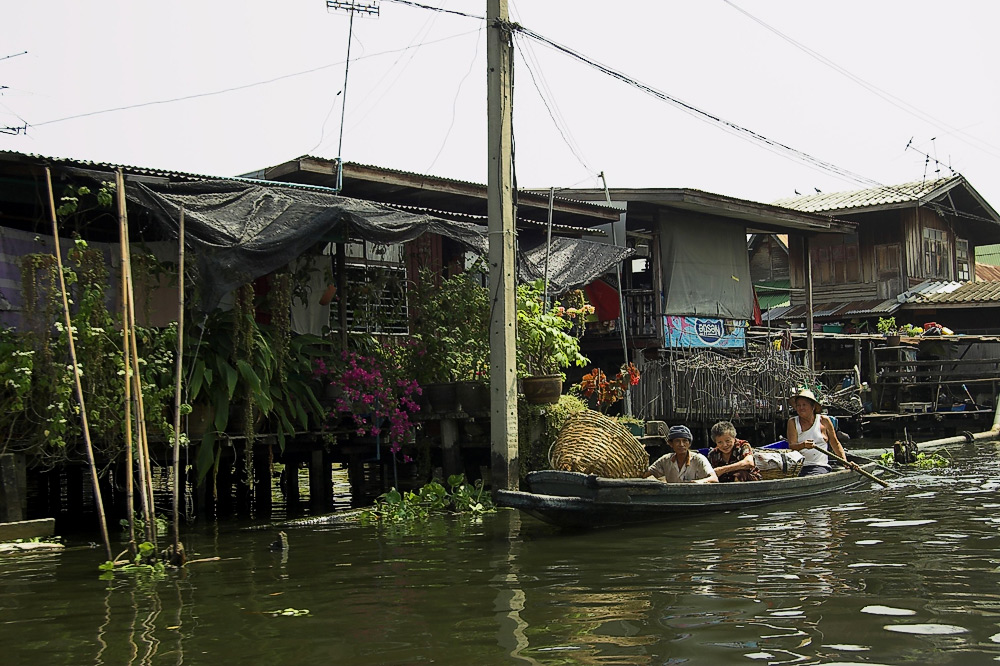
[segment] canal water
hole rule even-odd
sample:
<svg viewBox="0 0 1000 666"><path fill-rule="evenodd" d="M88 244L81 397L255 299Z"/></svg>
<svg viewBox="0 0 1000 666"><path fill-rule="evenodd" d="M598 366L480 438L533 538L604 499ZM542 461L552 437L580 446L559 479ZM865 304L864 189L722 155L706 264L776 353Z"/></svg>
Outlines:
<svg viewBox="0 0 1000 666"><path fill-rule="evenodd" d="M111 582L98 579L102 550L72 543L64 553L0 558L0 663L13 665L152 664L827 664L982 664L1000 660L1000 443L950 447L954 466L893 478L891 489L872 487L806 501L714 515L694 515L659 524L586 532L563 532L507 509L480 519L440 517L424 525L384 529L352 523L286 529L289 549L273 553L274 529L249 530L227 523L183 534L190 558L213 558L161 576L117 574Z"/></svg>

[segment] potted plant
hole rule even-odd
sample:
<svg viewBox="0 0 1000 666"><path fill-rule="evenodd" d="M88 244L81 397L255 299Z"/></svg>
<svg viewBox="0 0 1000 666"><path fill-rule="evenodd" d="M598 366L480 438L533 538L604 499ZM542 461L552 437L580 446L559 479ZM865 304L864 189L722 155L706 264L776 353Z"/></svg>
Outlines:
<svg viewBox="0 0 1000 666"><path fill-rule="evenodd" d="M455 382L474 382L461 390L463 395L488 399L488 388L485 382L489 375L489 343L490 313L488 291L476 278L478 271L475 264L469 271L438 282L436 276L428 271L421 271L419 279L408 295L412 315L411 330L416 346L412 351L415 359L413 376L423 388L433 410L437 412L451 412L459 410L459 402Z"/></svg>
<svg viewBox="0 0 1000 666"><path fill-rule="evenodd" d="M632 363L622 365L619 371L613 379L609 379L601 369L595 368L583 376L580 383L576 385L581 395L589 400L593 400L595 408L599 411L604 412L613 404L624 398L631 386L638 385L640 378L640 373L637 367ZM644 422L628 417L623 417L619 420L643 424Z"/></svg>
<svg viewBox="0 0 1000 666"><path fill-rule="evenodd" d="M877 329L886 339L886 345L891 347L900 345L900 331L898 327L894 316L889 317L880 317L877 323Z"/></svg>
<svg viewBox="0 0 1000 666"><path fill-rule="evenodd" d="M517 372L522 381L522 388L528 403L536 401L551 403L557 402L565 379L563 369L573 365L582 366L589 362L581 353L579 339L572 334L573 321L564 315L559 303L555 302L551 308L546 308L544 301L544 284L541 279L531 284L518 286L516 294L517 318Z"/></svg>

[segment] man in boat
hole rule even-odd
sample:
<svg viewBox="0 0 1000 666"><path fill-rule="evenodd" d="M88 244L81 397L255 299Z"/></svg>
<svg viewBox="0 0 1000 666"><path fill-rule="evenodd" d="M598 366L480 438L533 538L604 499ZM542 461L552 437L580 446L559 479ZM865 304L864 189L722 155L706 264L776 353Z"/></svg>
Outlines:
<svg viewBox="0 0 1000 666"><path fill-rule="evenodd" d="M649 466L646 477L654 477L669 483L677 482L710 483L718 482L718 478L711 464L706 457L696 451L690 451L692 436L690 429L683 425L675 425L669 429L667 439L673 452L662 456Z"/></svg>
<svg viewBox="0 0 1000 666"><path fill-rule="evenodd" d="M806 476L831 472L832 468L826 451L827 447L835 455L846 459L846 454L839 440L832 422L830 418L822 414L823 408L813 391L803 387L795 393L791 401L797 415L788 421L786 438L790 449L801 452L803 456L803 466L799 476ZM857 464L850 463L851 468L857 470Z"/></svg>

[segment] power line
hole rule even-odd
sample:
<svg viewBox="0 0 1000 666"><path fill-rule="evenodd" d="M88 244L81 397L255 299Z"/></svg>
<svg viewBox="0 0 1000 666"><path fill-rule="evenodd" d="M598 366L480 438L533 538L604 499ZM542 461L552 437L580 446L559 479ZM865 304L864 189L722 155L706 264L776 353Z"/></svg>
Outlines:
<svg viewBox="0 0 1000 666"><path fill-rule="evenodd" d="M58 118L37 123L29 123L28 127L38 127L86 117L127 110L213 96L247 89L310 74L327 69L344 65L343 60L308 69L279 76L273 78L218 90L172 98L145 102L99 110ZM465 36L479 30L463 32L413 46L409 46L399 49L393 49L354 58L354 62L361 60L402 52L408 49L434 44Z"/></svg>
<svg viewBox="0 0 1000 666"><path fill-rule="evenodd" d="M517 40L515 44L523 59L533 84L555 127L562 139L579 163L588 171L596 173L594 169L589 166L582 155L582 151L577 143L572 137L569 129L557 107L553 97L551 104L539 83L539 78L544 83L540 67L537 75L529 57L525 55L525 51L521 47L521 40ZM544 89L548 90L547 84Z"/></svg>
<svg viewBox="0 0 1000 666"><path fill-rule="evenodd" d="M818 158L702 109L641 82L623 73L589 58L571 48L558 43L520 25L512 25L511 29L572 57L609 76L638 89L655 98L666 102L699 119L721 127L747 140L761 144L779 154L799 160L809 165L850 180L874 186L883 186L877 181Z"/></svg>
<svg viewBox="0 0 1000 666"><path fill-rule="evenodd" d="M735 4L730 0L721 0L726 4L816 60L829 67L890 104L923 121L945 128L963 142L994 157L1000 157L1000 149L951 125L944 121L936 118L902 99L861 78L830 59L772 26ZM965 135L980 145L964 140L958 135Z"/></svg>
<svg viewBox="0 0 1000 666"><path fill-rule="evenodd" d="M806 153L681 100L665 93L585 56L577 51L553 41L529 29L517 24L510 24L509 29L515 34L519 32L554 49L572 57L605 74L650 95L659 100L666 102L699 119L718 126L746 140L757 143L774 152L787 158L800 161L810 167L867 185L874 189L898 195L912 196L902 190L854 172ZM994 223L993 219L942 207L932 202L923 203L941 213L946 213L965 218Z"/></svg>
<svg viewBox="0 0 1000 666"><path fill-rule="evenodd" d="M485 20L486 16L469 14L467 13L423 4L409 0L385 0L385 1L414 7L438 12L451 14L481 20Z"/></svg>

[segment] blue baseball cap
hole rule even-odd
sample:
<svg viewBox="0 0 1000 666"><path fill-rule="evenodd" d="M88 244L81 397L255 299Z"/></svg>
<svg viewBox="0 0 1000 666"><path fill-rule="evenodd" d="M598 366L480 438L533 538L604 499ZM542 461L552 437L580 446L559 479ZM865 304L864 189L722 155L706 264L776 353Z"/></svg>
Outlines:
<svg viewBox="0 0 1000 666"><path fill-rule="evenodd" d="M688 427L684 425L676 425L669 428L667 439L668 441L680 438L685 438L692 442L693 438L692 433Z"/></svg>

